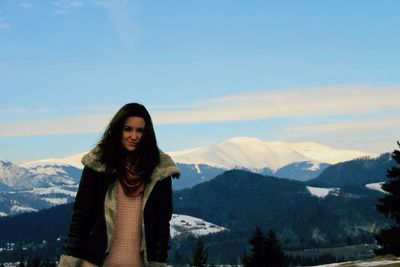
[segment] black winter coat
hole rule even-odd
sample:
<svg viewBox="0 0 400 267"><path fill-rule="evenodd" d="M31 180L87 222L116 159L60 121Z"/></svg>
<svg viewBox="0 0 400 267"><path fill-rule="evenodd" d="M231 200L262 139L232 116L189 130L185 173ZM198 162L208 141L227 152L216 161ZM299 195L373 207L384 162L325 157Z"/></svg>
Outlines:
<svg viewBox="0 0 400 267"><path fill-rule="evenodd" d="M105 172L103 167L96 156L93 158L96 154L96 150L91 152L91 157L85 156L82 161L85 166L83 171L75 201L71 224L65 244L64 249L64 255L69 255L75 258L84 259L97 265L101 265L108 253L107 248L110 243L110 237L108 236L105 209L105 202L109 201L107 197L111 187L118 181L118 177L115 173ZM152 174L150 183L146 184L143 199L144 210L142 218L142 232L145 236L142 245L141 251L145 258L145 264L149 262L166 262L169 236L169 224L172 214L172 194L171 177L179 177L179 171L169 156L161 152L160 154L161 162L155 169Z"/></svg>

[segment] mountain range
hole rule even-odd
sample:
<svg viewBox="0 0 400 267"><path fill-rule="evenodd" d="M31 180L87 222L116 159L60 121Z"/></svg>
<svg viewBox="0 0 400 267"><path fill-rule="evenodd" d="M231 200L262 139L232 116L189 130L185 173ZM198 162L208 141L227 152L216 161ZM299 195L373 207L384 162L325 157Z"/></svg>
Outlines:
<svg viewBox="0 0 400 267"><path fill-rule="evenodd" d="M186 150L169 152L182 172L181 178L173 184L174 190L188 188L211 179L227 170L234 169L241 169L267 175L304 181L317 177L324 169L333 164L351 159L362 157L375 156L361 151L335 149L313 142L292 143L279 141L275 142L267 142L256 138L246 137L239 137L226 140L218 144ZM35 210L73 201L78 185L83 166L80 161L85 152L62 158L52 158L33 161L18 165L6 160L0 160L0 216L11 215L30 210ZM14 198L13 205L7 203L6 199Z"/></svg>
<svg viewBox="0 0 400 267"><path fill-rule="evenodd" d="M171 262L185 262L190 256L190 248L194 243L193 235L204 234L202 238L209 252L209 257L213 262L228 263L237 262L244 249L248 248L248 240L257 224L265 231L271 229L275 231L284 248L291 250L320 247L332 247L355 244L373 243L372 234L382 227L388 225L389 221L375 209L376 200L384 195L378 185L386 180L386 169L394 164L389 154L383 154L375 159L357 159L329 166L315 179L305 182L274 177L244 170L232 170L226 171L212 179L189 188L175 191L173 197L174 215L171 224L171 232L173 236L169 258ZM32 248L25 251L33 251L40 245L55 255L59 255L71 216L72 204L66 204L36 212L0 218L0 244L14 242L17 248L29 243ZM323 186L323 182L330 181L329 176L333 179L329 186ZM0 259L5 258L10 254L0 252ZM345 183L349 179L355 180L350 184ZM44 240L48 241L46 247L42 244ZM373 174L371 170L380 170Z"/></svg>

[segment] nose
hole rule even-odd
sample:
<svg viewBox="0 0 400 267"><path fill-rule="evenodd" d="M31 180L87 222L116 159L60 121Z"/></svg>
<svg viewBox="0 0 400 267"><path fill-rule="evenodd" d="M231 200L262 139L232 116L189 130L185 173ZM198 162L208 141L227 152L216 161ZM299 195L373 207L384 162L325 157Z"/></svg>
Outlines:
<svg viewBox="0 0 400 267"><path fill-rule="evenodd" d="M131 137L133 140L137 140L139 136L137 131L132 131Z"/></svg>

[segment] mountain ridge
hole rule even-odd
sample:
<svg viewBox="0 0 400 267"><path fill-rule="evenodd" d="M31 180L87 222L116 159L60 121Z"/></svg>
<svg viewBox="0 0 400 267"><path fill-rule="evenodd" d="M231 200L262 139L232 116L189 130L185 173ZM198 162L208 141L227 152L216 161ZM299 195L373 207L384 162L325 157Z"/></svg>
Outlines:
<svg viewBox="0 0 400 267"><path fill-rule="evenodd" d="M263 169L268 168L275 171L284 166L291 163L308 161L314 164L323 163L335 164L336 163L366 156L373 157L378 155L357 150L337 149L312 141L300 142L266 141L253 137L235 137L224 140L218 144L187 149L167 152L177 163L194 164L202 164L217 168L228 169L242 168L254 171L259 172ZM61 158L52 158L25 162L21 167L31 167L39 164L50 163L70 165L79 168L83 168L80 161L82 157L86 152L82 152Z"/></svg>

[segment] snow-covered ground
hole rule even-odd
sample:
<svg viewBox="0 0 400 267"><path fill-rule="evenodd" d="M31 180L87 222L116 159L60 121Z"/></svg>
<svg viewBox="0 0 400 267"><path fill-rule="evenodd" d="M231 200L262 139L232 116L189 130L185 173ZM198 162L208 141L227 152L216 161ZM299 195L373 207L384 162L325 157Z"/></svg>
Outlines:
<svg viewBox="0 0 400 267"><path fill-rule="evenodd" d="M311 195L321 198L325 198L326 196L330 194L338 196L337 195L339 194L340 190L340 188L326 188L312 187L308 186L305 188L307 188Z"/></svg>
<svg viewBox="0 0 400 267"><path fill-rule="evenodd" d="M395 264L399 264L400 267L400 259L396 259L398 260L382 260L366 262L348 262L336 263L313 266L316 267L337 267L343 266L360 267L364 267L383 266Z"/></svg>
<svg viewBox="0 0 400 267"><path fill-rule="evenodd" d="M195 217L189 216L187 215L173 214L172 218L170 222L170 228L171 238L175 237L182 234L187 234L191 233L195 236L200 236L227 230L227 229Z"/></svg>
<svg viewBox="0 0 400 267"><path fill-rule="evenodd" d="M31 190L25 191L31 193L38 195L57 194L61 194L68 195L74 197L76 196L77 186L76 184L76 189L73 191L64 189L56 186L43 188L35 188Z"/></svg>
<svg viewBox="0 0 400 267"><path fill-rule="evenodd" d="M11 211L18 212L35 212L38 210L28 207L21 206L15 205L14 204L11 208Z"/></svg>
<svg viewBox="0 0 400 267"><path fill-rule="evenodd" d="M65 204L69 202L68 201L67 198L41 198L44 200L50 203L57 205Z"/></svg>
<svg viewBox="0 0 400 267"><path fill-rule="evenodd" d="M382 184L383 186L384 182L379 182L377 183L373 183L364 185L366 186L366 187L372 190L376 190L381 192L386 193L382 188Z"/></svg>

